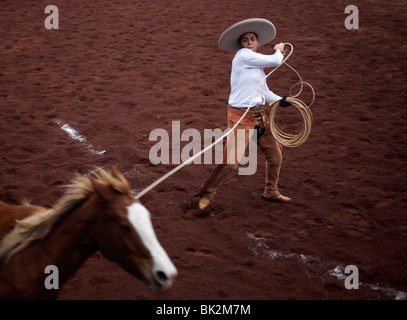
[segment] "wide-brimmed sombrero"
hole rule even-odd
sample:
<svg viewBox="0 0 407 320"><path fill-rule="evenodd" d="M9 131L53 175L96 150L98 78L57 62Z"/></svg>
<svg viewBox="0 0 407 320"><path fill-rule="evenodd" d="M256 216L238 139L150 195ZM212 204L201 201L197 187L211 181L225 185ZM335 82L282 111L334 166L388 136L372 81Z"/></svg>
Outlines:
<svg viewBox="0 0 407 320"><path fill-rule="evenodd" d="M239 50L240 48L238 41L241 36L246 33L251 32L257 35L260 46L264 45L272 41L276 34L276 30L273 24L269 20L261 18L251 18L239 22L226 29L220 37L218 43L219 48L223 50Z"/></svg>

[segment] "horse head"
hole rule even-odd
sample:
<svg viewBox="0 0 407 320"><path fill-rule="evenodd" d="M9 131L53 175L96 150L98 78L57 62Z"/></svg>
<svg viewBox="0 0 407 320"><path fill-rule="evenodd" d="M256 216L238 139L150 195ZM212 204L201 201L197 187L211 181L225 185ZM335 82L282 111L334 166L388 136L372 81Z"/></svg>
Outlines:
<svg viewBox="0 0 407 320"><path fill-rule="evenodd" d="M114 166L109 174L102 169L97 177L90 177L95 193L95 203L100 212L106 213L99 218L94 230L95 238L99 249L105 257L117 263L125 270L136 277L145 280L151 289L166 289L170 287L177 274L177 270L160 244L153 229L149 211L132 195L130 187L127 181Z"/></svg>

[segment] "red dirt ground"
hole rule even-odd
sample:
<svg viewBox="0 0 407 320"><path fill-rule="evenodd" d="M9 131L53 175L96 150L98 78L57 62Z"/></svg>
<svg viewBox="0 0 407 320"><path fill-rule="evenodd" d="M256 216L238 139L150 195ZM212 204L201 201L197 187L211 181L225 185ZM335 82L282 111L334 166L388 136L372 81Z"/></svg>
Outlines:
<svg viewBox="0 0 407 320"><path fill-rule="evenodd" d="M97 253L60 290L59 299L176 300L276 300L287 299L368 300L407 299L406 146L407 139L406 78L406 11L404 1L385 2L376 0L361 4L356 1L231 1L216 0L88 1L0 1L0 51L0 200L17 205L25 197L34 204L50 206L62 195L61 185L68 183L75 173L87 174L96 166L107 168L116 165L126 176L137 194L177 165L152 165L148 152L157 142L148 140L151 130L162 128L171 133L172 121L180 121L181 129L225 129L230 67L233 53L220 51L216 46L220 34L232 24L246 18L259 17L270 19L276 26L277 38L261 50L271 54L274 42L290 42L295 48L289 62L316 91L311 135L304 145L296 148L285 148L280 184L281 192L295 199L293 204L266 203L260 199L264 183L264 160L259 152L257 172L251 176L231 176L220 188L209 217L196 217L191 210L183 210L184 204L191 200L215 165L191 163L142 197L142 202L150 210L157 236L178 269L179 275L171 289L165 292L154 292ZM282 67L267 80L272 90L283 96L297 79L288 68ZM346 5L359 5L359 30L347 30L344 25ZM360 289L347 290L344 284L344 267L355 265L359 271ZM44 8L51 3L59 8L59 30L46 30ZM83 142L73 139L60 127L66 123L88 140ZM91 150L106 150L104 154L94 154Z"/></svg>

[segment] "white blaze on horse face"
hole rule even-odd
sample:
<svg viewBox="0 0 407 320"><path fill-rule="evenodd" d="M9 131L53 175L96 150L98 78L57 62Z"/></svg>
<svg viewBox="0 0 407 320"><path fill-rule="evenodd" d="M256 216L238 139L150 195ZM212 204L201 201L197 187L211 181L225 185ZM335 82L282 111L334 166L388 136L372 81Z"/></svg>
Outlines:
<svg viewBox="0 0 407 320"><path fill-rule="evenodd" d="M153 272L157 281L164 285L170 285L172 281L177 275L177 270L162 247L157 238L152 225L149 212L141 203L134 203L127 208L128 212L128 218L139 235L147 249L148 249L153 259Z"/></svg>

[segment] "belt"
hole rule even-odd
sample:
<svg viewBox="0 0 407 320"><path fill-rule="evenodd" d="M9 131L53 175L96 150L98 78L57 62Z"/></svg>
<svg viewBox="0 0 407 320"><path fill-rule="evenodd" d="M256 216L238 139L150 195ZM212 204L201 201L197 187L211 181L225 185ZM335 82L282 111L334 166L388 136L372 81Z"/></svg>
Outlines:
<svg viewBox="0 0 407 320"><path fill-rule="evenodd" d="M245 125L249 125L253 126L258 125L258 124L263 122L264 110L264 106L259 106L258 109L250 108L250 109L245 116L241 121L240 124ZM247 109L245 108L234 108L230 106L228 106L228 116L230 120L234 123L237 123L243 114L245 113Z"/></svg>
<svg viewBox="0 0 407 320"><path fill-rule="evenodd" d="M263 105L256 105L258 106L251 107L250 110L255 110L260 111L258 110L263 110L265 106ZM247 107L234 107L228 106L234 109L242 110L246 111L244 110L247 110Z"/></svg>

